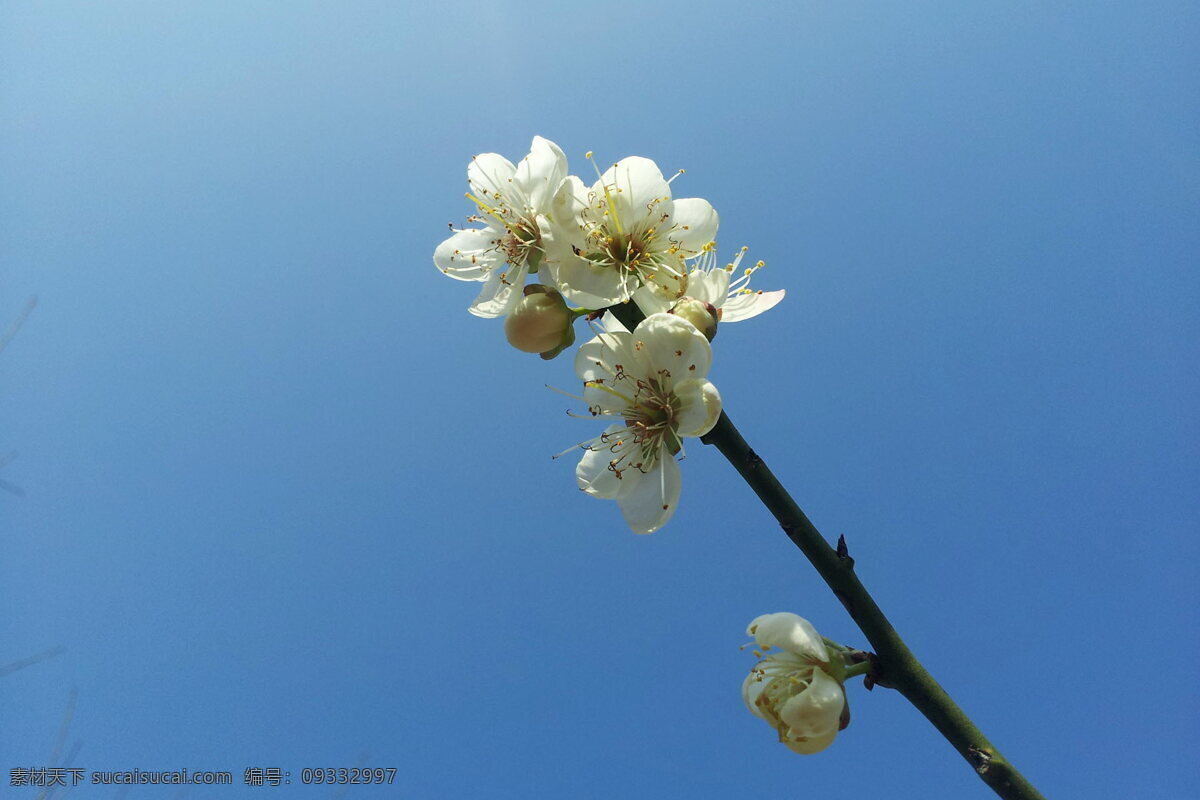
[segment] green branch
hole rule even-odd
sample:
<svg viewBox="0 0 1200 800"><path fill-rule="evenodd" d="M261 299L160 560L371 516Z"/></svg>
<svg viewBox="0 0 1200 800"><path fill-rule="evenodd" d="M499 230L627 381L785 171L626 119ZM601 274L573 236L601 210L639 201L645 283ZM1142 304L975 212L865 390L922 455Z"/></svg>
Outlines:
<svg viewBox="0 0 1200 800"><path fill-rule="evenodd" d="M1041 794L1000 753L925 669L905 644L857 576L843 538L834 549L813 525L764 462L749 446L726 414L722 414L716 426L700 440L715 446L737 470L779 522L787 536L803 552L848 611L875 651L875 669L868 675L873 684L896 689L912 703L962 755L985 783L1005 800L1044 800Z"/></svg>
<svg viewBox="0 0 1200 800"><path fill-rule="evenodd" d="M989 787L1004 800L1044 800L1043 796L1011 763L1006 760L914 656L856 575L844 538L839 538L836 549L830 546L763 461L749 446L724 411L716 424L700 441L716 447L735 468L777 520L791 541L803 552L846 609L876 652L870 660L873 668L866 675L868 688L875 685L897 690L915 706L955 748ZM631 330L644 317L632 302L609 309Z"/></svg>

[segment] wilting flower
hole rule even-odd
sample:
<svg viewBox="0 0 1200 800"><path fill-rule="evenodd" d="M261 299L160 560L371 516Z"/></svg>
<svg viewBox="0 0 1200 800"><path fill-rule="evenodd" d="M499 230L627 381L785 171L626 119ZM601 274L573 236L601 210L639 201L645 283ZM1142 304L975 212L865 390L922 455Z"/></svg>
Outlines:
<svg viewBox="0 0 1200 800"><path fill-rule="evenodd" d="M758 646L757 655L768 655L755 665L743 684L743 699L748 709L771 724L779 734L779 739L795 752L806 754L819 752L830 745L839 731L848 724L848 708L841 681L843 670L839 655L831 652L811 623L796 614L782 612L758 616L746 629Z"/></svg>
<svg viewBox="0 0 1200 800"><path fill-rule="evenodd" d="M650 533L662 527L673 514L681 492L681 476L676 456L682 449L682 438L703 436L714 426L721 412L721 399L714 385L706 379L713 355L708 340L683 318L657 313L643 320L631 333L609 313L603 318L603 331L579 348L575 363L578 376L584 381L584 398L592 415L614 417L621 421L610 426L597 438L579 444L586 451L576 469L577 484L585 492L599 498L616 500L627 523L635 533Z"/></svg>
<svg viewBox="0 0 1200 800"><path fill-rule="evenodd" d="M557 287L571 303L596 310L626 301L643 285L672 300L685 294L688 268L685 261L700 254L716 235L719 218L708 201L694 198L673 199L669 184L653 161L640 157L628 157L609 168L590 189L578 177L570 176L562 183L554 199L553 211L543 234L547 249L547 263Z"/></svg>
<svg viewBox="0 0 1200 800"><path fill-rule="evenodd" d="M433 260L440 271L458 280L483 282L484 286L469 310L477 316L494 317L504 315L518 302L527 273L538 271L544 252L539 219L549 211L553 197L566 175L567 161L561 149L549 140L535 135L529 154L516 166L498 154L488 153L474 156L468 166L469 197L479 210L467 220L485 227L457 230L436 248Z"/></svg>
<svg viewBox="0 0 1200 800"><path fill-rule="evenodd" d="M752 290L749 286L751 275L766 265L762 260L743 270L740 265L748 249L742 246L732 262L719 266L715 245L708 245L687 274L685 295L710 304L718 310L718 321L733 322L756 316L774 307L784 298L785 290L770 291ZM634 293L634 300L645 314L649 314L670 309L674 301L647 287Z"/></svg>

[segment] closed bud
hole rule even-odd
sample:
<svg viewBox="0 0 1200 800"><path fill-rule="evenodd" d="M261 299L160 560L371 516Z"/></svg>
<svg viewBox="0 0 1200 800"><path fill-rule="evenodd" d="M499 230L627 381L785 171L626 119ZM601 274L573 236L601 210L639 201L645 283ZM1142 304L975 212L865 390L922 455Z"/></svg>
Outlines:
<svg viewBox="0 0 1200 800"><path fill-rule="evenodd" d="M688 321L710 341L715 337L720 316L718 309L711 303L691 297L684 297L674 304L668 313L678 316Z"/></svg>
<svg viewBox="0 0 1200 800"><path fill-rule="evenodd" d="M523 296L505 320L505 333L509 344L524 352L541 354L547 358L552 357L574 341L573 321L575 316L567 307L561 295L554 289L538 284L532 284L525 287Z"/></svg>

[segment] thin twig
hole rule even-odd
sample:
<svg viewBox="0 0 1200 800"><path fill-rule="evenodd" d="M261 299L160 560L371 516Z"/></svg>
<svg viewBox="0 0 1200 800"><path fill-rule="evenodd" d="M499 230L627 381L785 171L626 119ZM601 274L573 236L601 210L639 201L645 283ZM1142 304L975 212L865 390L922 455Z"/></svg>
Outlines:
<svg viewBox="0 0 1200 800"><path fill-rule="evenodd" d="M44 661L66 652L66 647L59 645L36 654L5 665L0 665L0 677L10 674L24 668Z"/></svg>
<svg viewBox="0 0 1200 800"><path fill-rule="evenodd" d="M29 315L37 304L37 296L31 296L27 301L22 311L17 318L3 335L0 335L0 352L4 349L16 334Z"/></svg>

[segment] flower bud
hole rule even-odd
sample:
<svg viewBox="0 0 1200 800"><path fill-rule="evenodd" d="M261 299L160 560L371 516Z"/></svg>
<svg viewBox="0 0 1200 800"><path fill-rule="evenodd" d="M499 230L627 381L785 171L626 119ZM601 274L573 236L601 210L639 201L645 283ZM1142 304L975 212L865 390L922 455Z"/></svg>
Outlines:
<svg viewBox="0 0 1200 800"><path fill-rule="evenodd" d="M668 313L676 315L688 321L710 341L716 336L719 317L719 312L713 304L691 297L684 297L674 304Z"/></svg>
<svg viewBox="0 0 1200 800"><path fill-rule="evenodd" d="M750 712L763 719L775 729L781 741L797 753L810 754L826 749L849 721L849 710L842 684L844 677L841 654L832 650L808 621L794 614L784 612L762 615L751 622L747 632L755 638L756 655L763 656L742 684L743 699Z"/></svg>
<svg viewBox="0 0 1200 800"><path fill-rule="evenodd" d="M550 353L556 355L574 340L573 321L575 316L567 307L561 295L554 289L538 284L532 284L525 287L523 295L505 321L505 336L511 345L524 352L545 354Z"/></svg>

